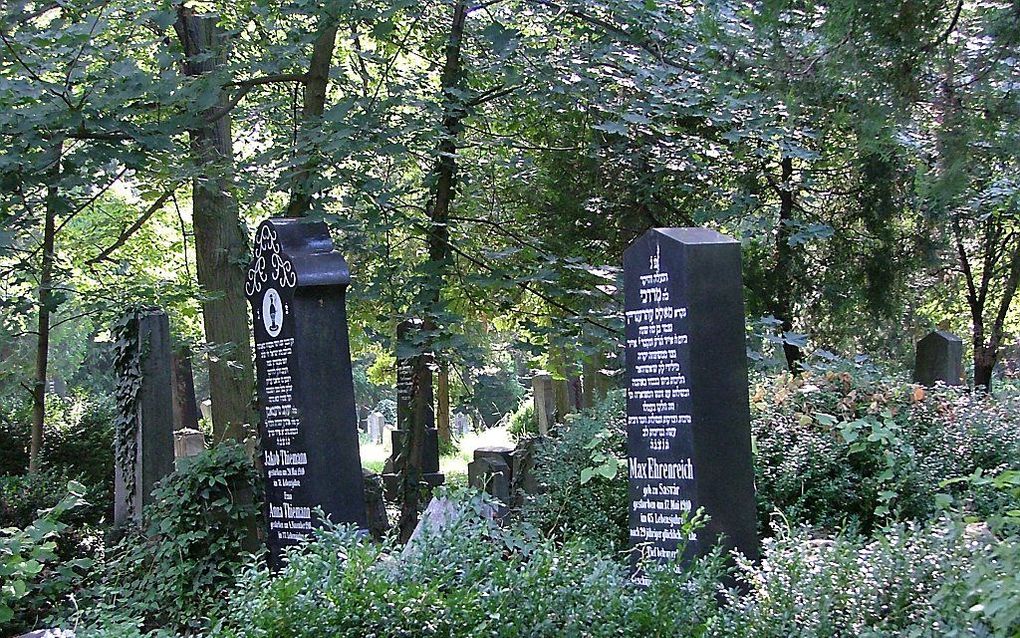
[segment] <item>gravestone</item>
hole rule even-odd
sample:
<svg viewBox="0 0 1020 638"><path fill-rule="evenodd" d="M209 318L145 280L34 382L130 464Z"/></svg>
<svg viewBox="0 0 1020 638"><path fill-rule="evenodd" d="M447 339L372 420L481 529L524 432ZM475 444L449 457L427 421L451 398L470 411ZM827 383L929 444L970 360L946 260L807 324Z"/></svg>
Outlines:
<svg viewBox="0 0 1020 638"><path fill-rule="evenodd" d="M367 428L370 441L375 444L381 444L383 441L383 437L385 430L385 418L380 412L373 412L368 415L367 422L368 426Z"/></svg>
<svg viewBox="0 0 1020 638"><path fill-rule="evenodd" d="M498 508L497 517L502 519L508 511L508 507L512 504L513 458L513 449L502 447L486 447L476 449L473 454L473 461L468 464L468 483L470 487L487 493L502 503Z"/></svg>
<svg viewBox="0 0 1020 638"><path fill-rule="evenodd" d="M468 434L471 430L470 418L465 413L457 412L454 417L454 434L459 438L461 438Z"/></svg>
<svg viewBox="0 0 1020 638"><path fill-rule="evenodd" d="M381 541L390 527L384 500L382 479L379 474L363 468L363 476L365 488L366 515L369 534L376 540Z"/></svg>
<svg viewBox="0 0 1020 638"><path fill-rule="evenodd" d="M409 440L412 428L419 428L423 436L420 464L420 480L433 488L444 483L444 477L439 471L439 438L435 423L432 382L431 356L427 354L400 357L398 352L397 363L397 428L391 432L391 455L387 461L383 478L388 498L395 499L398 494L400 480L408 459L404 449L405 441ZM403 344L408 335L424 329L424 323L419 319L409 319L397 325L397 341Z"/></svg>
<svg viewBox="0 0 1020 638"><path fill-rule="evenodd" d="M207 421L211 422L212 418L211 403L211 399L206 399L199 403L199 409L201 418Z"/></svg>
<svg viewBox="0 0 1020 638"><path fill-rule="evenodd" d="M681 564L695 555L709 551L720 538L726 548L736 548L753 560L758 556L747 379L740 243L712 230L692 228L651 229L629 246L624 256L626 338L628 463L630 490L629 535L640 556L661 562L677 561ZM702 507L711 520L691 537L683 537L682 521ZM639 584L647 584L647 578L639 571L635 577Z"/></svg>
<svg viewBox="0 0 1020 638"><path fill-rule="evenodd" d="M557 410L554 381L551 375L543 371L534 375L532 382L534 406L538 429L540 436L548 436L550 430L555 422Z"/></svg>
<svg viewBox="0 0 1020 638"><path fill-rule="evenodd" d="M932 386L939 382L954 386L961 385L963 381L963 342L959 337L949 332L938 330L929 334L917 343L915 360L914 381L925 386Z"/></svg>
<svg viewBox="0 0 1020 638"><path fill-rule="evenodd" d="M165 312L158 310L147 310L132 314L128 320L127 332L136 336L133 353L128 356L135 362L130 367L137 366L138 384L133 397L118 390L118 401L121 414L130 417L118 425L115 437L115 491L114 524L121 525L132 519L136 523L141 521L143 508L151 502L151 492L156 483L174 470L173 406L171 384L171 353L169 320Z"/></svg>
<svg viewBox="0 0 1020 638"><path fill-rule="evenodd" d="M205 449L205 439L204 435L201 431L194 429L179 429L174 432L174 454L176 463L179 467L187 460L202 453Z"/></svg>
<svg viewBox="0 0 1020 638"><path fill-rule="evenodd" d="M61 398L66 398L68 395L68 389L67 384L64 379L60 377L55 378L47 381L46 389L46 393L54 395Z"/></svg>
<svg viewBox="0 0 1020 638"><path fill-rule="evenodd" d="M325 223L293 219L269 219L256 229L253 259L248 269L245 293L252 307L260 414L261 458L265 482L267 538L271 566L279 567L282 550L309 537L318 523L313 509L319 508L335 523L353 523L363 529L367 527L362 468L360 458L345 301L345 293L350 280L347 263L334 247Z"/></svg>

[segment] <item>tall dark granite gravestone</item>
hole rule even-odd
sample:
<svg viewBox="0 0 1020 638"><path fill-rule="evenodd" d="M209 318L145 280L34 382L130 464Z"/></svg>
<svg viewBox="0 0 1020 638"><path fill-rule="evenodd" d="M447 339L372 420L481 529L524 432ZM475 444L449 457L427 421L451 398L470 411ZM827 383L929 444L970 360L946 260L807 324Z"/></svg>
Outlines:
<svg viewBox="0 0 1020 638"><path fill-rule="evenodd" d="M252 307L260 414L261 459L265 478L267 528L271 566L279 566L282 549L307 538L318 524L313 510L318 507L335 523L353 523L363 529L367 527L362 468L360 458L345 301L345 293L350 280L348 265L334 247L325 223L293 219L265 220L256 230L253 260L248 270L245 293Z"/></svg>
<svg viewBox="0 0 1020 638"><path fill-rule="evenodd" d="M914 376L914 382L927 386L933 386L938 381L952 386L961 385L963 381L963 342L959 337L949 332L939 330L930 333L918 342L916 348Z"/></svg>
<svg viewBox="0 0 1020 638"><path fill-rule="evenodd" d="M122 414L130 412L131 417L118 423L115 439L115 488L114 523L119 526L130 520L141 522L143 508L151 502L151 493L156 483L175 469L173 407L171 380L171 349L169 318L162 310L155 309L133 313L128 318L128 332L136 335L135 351L131 356L137 366L139 384L133 397L118 391L118 400Z"/></svg>
<svg viewBox="0 0 1020 638"><path fill-rule="evenodd" d="M419 464L420 479L433 488L444 483L444 477L439 471L439 442L438 431L435 425L434 400L432 382L431 356L427 354L417 354L408 357L397 355L397 429L391 432L392 451L386 465L383 477L387 496L395 500L399 487L400 477L407 466L409 451L405 450L405 446L411 435L412 428L419 427L423 437L423 444ZM397 326L397 343L404 343L408 336L424 330L424 322L419 319L408 319Z"/></svg>
<svg viewBox="0 0 1020 638"><path fill-rule="evenodd" d="M661 562L685 561L722 541L727 548L735 547L753 560L759 554L756 530L740 248L739 242L711 230L695 228L651 229L629 247L624 255L626 338L628 463L630 490L629 537L641 556ZM691 538L685 538L681 531L682 521L702 507L711 520ZM637 583L648 584L644 574L636 573Z"/></svg>

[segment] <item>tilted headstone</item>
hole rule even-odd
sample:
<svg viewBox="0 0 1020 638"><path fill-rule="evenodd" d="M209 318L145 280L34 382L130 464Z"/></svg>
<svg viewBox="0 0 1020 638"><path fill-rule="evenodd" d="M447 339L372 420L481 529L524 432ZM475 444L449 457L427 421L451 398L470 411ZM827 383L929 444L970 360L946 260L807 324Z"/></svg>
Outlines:
<svg viewBox="0 0 1020 638"><path fill-rule="evenodd" d="M502 447L487 447L476 449L473 454L474 460L468 464L468 483L470 487L490 494L502 504L498 512L498 517L503 518L512 502L513 462L513 449Z"/></svg>
<svg viewBox="0 0 1020 638"><path fill-rule="evenodd" d="M916 350L914 377L914 382L927 386L932 386L939 382L954 386L962 384L964 375L963 366L963 342L959 337L949 332L939 330L930 333L917 343Z"/></svg>
<svg viewBox="0 0 1020 638"><path fill-rule="evenodd" d="M367 527L363 477L360 457L345 300L345 295L350 279L347 263L334 247L325 223L292 219L273 219L262 222L256 231L253 259L248 270L245 293L252 307L260 414L261 458L265 481L267 537L271 565L278 566L283 548L308 538L318 523L313 510L320 508L333 523L353 523L363 529Z"/></svg>
<svg viewBox="0 0 1020 638"><path fill-rule="evenodd" d="M392 451L383 477L388 498L396 498L400 479L407 466L409 450L405 450L405 445L410 438L412 428L419 427L423 437L420 464L420 480L435 488L444 482L444 477L439 471L439 438L435 423L432 382L431 357L426 354L417 354L412 357L397 357L397 429L391 432ZM403 342L407 335L424 328L424 323L416 318L400 323L397 328L398 342Z"/></svg>
<svg viewBox="0 0 1020 638"><path fill-rule="evenodd" d="M543 371L534 375L532 383L535 412L539 434L543 436L548 436L550 430L555 422L557 410L553 379L551 375Z"/></svg>
<svg viewBox="0 0 1020 638"><path fill-rule="evenodd" d="M156 483L174 470L173 406L171 386L171 350L169 318L161 309L135 313L129 320L128 332L136 335L133 358L137 365L138 383L133 395L117 391L122 415L128 412L134 417L119 423L115 437L115 492L114 523L119 526L130 520L140 523L143 508L151 502L151 492Z"/></svg>
<svg viewBox="0 0 1020 638"><path fill-rule="evenodd" d="M721 538L726 548L735 547L752 560L758 556L747 378L740 242L711 230L692 228L651 229L629 246L624 256L626 338L628 464L630 488L629 538L643 556L663 563L676 559L681 563L712 548ZM693 537L683 537L682 521L702 507L711 519ZM648 583L640 572L635 577L640 584Z"/></svg>

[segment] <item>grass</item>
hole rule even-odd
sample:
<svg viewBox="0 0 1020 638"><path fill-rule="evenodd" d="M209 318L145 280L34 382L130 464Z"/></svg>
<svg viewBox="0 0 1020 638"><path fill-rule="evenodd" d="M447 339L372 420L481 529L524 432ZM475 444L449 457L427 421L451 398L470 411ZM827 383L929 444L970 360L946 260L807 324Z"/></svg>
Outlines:
<svg viewBox="0 0 1020 638"><path fill-rule="evenodd" d="M479 433L469 433L457 442L457 453L440 457L440 471L448 477L467 474L467 465L472 460L474 450L480 447L493 446L514 446L505 427L499 427L486 430ZM381 473L386 459L391 453L390 437L386 436L382 444L372 443L363 438L360 443L360 454L363 466L374 472Z"/></svg>

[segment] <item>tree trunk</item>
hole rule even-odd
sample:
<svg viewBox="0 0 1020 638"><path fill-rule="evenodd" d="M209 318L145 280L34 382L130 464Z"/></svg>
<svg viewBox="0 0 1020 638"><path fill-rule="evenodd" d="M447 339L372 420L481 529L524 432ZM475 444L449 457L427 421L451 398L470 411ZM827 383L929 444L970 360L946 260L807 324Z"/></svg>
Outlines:
<svg viewBox="0 0 1020 638"><path fill-rule="evenodd" d="M793 292L795 256L794 249L790 244L794 204L792 185L793 170L791 157L783 157L781 161L781 182L779 187L780 203L780 212L776 246L777 256L775 278L773 310L774 317L781 322L781 328L784 334L791 332L793 328ZM800 372L799 364L803 357L801 348L784 340L783 347L788 369L796 375Z"/></svg>
<svg viewBox="0 0 1020 638"><path fill-rule="evenodd" d="M452 436L450 424L450 403L449 380L449 369L448 364L444 362L439 367L437 374L437 378L436 401L437 405L436 422L440 443L448 445L452 444Z"/></svg>
<svg viewBox="0 0 1020 638"><path fill-rule="evenodd" d="M325 24L315 42L306 77L302 113L301 130L298 135L299 145L297 153L305 156L300 168L295 171L290 181L290 199L286 212L287 217L299 217L307 215L312 207L313 196L316 190L313 180L313 176L319 164L318 151L310 148L311 140L310 129L323 115L325 106L331 62L335 46L337 28L335 24Z"/></svg>
<svg viewBox="0 0 1020 638"><path fill-rule="evenodd" d="M254 389L253 365L249 334L247 305L244 297L245 267L248 260L248 241L246 229L240 218L237 203L231 193L233 161L229 113L209 122L212 113L226 105L226 97L221 93L219 104L201 115L207 123L190 132L192 158L202 173L193 179L193 219L198 282L211 297L202 303L206 341L217 349L209 361L210 391L215 442L227 439L242 440L245 436L245 426L255 424L257 419L251 400ZM188 59L184 71L187 76L198 77L222 66L226 53L225 39L213 16L196 16L183 7L175 26Z"/></svg>
<svg viewBox="0 0 1020 638"><path fill-rule="evenodd" d="M998 349L975 343L974 346L974 380L975 388L983 388L986 392L991 392L991 384L993 371L997 361Z"/></svg>
<svg viewBox="0 0 1020 638"><path fill-rule="evenodd" d="M428 272L435 272L434 277L423 286L420 292L420 299L428 314L424 327L431 334L438 324L433 320L440 304L444 279L450 260L449 235L449 211L455 190L456 174L456 139L462 127L461 122L464 115L464 107L457 91L461 78L461 45L468 4L462 0L457 0L453 12L453 20L446 44L445 60L441 78L441 95L444 111L438 157L430 178L430 196L426 207L430 223L427 240L429 260ZM408 539L418 520L421 492L413 480L421 474L421 467L414 468L405 463L405 474L401 479L401 510L398 525L401 540ZM421 459L425 434L414 427L408 434L406 445L411 446L408 459ZM425 351L432 353L434 337L426 339Z"/></svg>
<svg viewBox="0 0 1020 638"><path fill-rule="evenodd" d="M39 304L35 372L35 377L32 389L32 412L29 472L34 473L40 469L44 432L48 359L50 332L50 314L53 309L52 282L55 246L57 208L59 204L59 181L61 170L62 141L54 141L53 154L53 163L48 171L49 175L44 211L44 227L38 295Z"/></svg>

